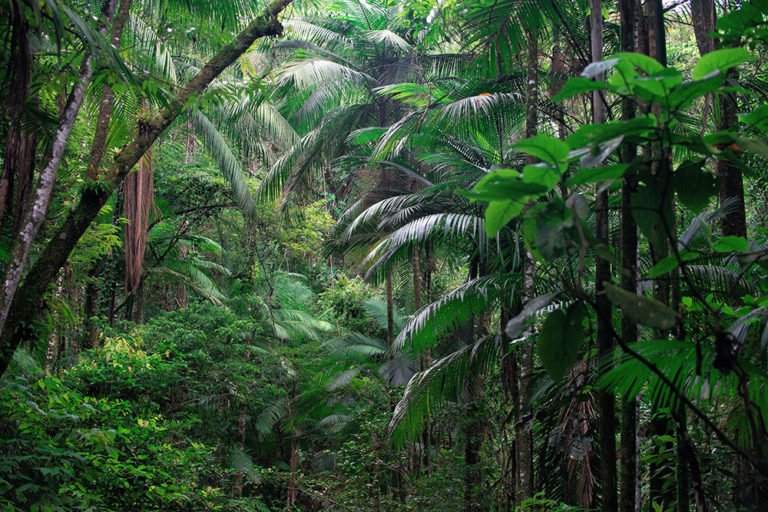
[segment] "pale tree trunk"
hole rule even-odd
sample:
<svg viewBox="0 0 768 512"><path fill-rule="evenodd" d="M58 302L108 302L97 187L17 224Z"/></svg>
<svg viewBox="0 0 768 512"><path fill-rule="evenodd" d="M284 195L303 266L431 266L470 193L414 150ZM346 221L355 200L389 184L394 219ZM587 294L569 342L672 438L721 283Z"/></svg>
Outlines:
<svg viewBox="0 0 768 512"><path fill-rule="evenodd" d="M58 231L53 235L29 272L35 278L26 280L19 288L20 277L25 263L19 262L14 265L8 280L9 284L2 293L0 324L0 373L4 372L14 352L20 343L33 337L29 326L37 314L39 304L48 287L74 247L96 217L112 193L122 182L128 173L157 139L179 115L181 108L201 92L223 71L251 47L258 38L282 34L282 26L276 16L290 4L292 0L274 0L265 10L242 30L231 43L226 45L183 87L179 88L171 107L161 110L148 121L149 129L145 134L141 134L117 154L104 180L105 187L95 190L91 188L83 190L79 203L69 214ZM52 186L52 180L43 182ZM29 239L26 252L31 244Z"/></svg>
<svg viewBox="0 0 768 512"><path fill-rule="evenodd" d="M387 343L388 347L392 347L395 335L394 330L394 311L392 281L392 269L388 268L386 272L385 283L386 306L387 320Z"/></svg>
<svg viewBox="0 0 768 512"><path fill-rule="evenodd" d="M531 391L530 382L533 372L533 347L531 343L525 343L519 351L518 404L517 402L518 417L516 423L516 444L517 450L516 465L517 475L516 492L518 504L533 495L533 444L529 405ZM537 134L538 113L537 109L538 93L538 37L536 33L527 32L526 73L527 82L526 89L526 114L525 133L526 137L533 137ZM524 281L523 294L525 299L530 300L535 294L535 260L532 254L526 250L524 268ZM535 159L528 157L528 164L535 163Z"/></svg>
<svg viewBox="0 0 768 512"><path fill-rule="evenodd" d="M414 311L418 311L422 307L423 297L423 280L420 247L414 246L412 253L413 288L414 292ZM427 418L423 427L421 438L421 449L414 452L414 466L416 471L420 470L422 466L426 467L429 463L429 419ZM419 354L419 370L424 372L428 367L429 363L426 359L424 354Z"/></svg>

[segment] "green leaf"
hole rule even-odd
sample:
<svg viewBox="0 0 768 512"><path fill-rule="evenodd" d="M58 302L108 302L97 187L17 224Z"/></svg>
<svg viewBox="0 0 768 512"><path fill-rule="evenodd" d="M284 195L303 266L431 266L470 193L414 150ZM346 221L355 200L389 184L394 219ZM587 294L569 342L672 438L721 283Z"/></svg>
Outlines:
<svg viewBox="0 0 768 512"><path fill-rule="evenodd" d="M736 137L736 142L740 148L760 156L768 159L768 144L763 140L752 137Z"/></svg>
<svg viewBox="0 0 768 512"><path fill-rule="evenodd" d="M662 329L670 329L675 325L676 319L676 314L671 308L656 300L623 289L605 281L604 285L607 296L611 302L621 308L625 314L637 323L651 327Z"/></svg>
<svg viewBox="0 0 768 512"><path fill-rule="evenodd" d="M698 213L705 209L708 205L712 196L716 194L717 190L717 183L715 177L710 173L703 170L704 160L695 162L687 161L680 166L675 172L673 176L673 183L678 196L682 204L696 213Z"/></svg>
<svg viewBox="0 0 768 512"><path fill-rule="evenodd" d="M610 140L620 136L626 138L645 134L651 129L655 127L656 123L655 119L648 116L640 116L628 121L616 121L600 124L591 124L585 125L575 131L568 137L567 142L569 146L576 149Z"/></svg>
<svg viewBox="0 0 768 512"><path fill-rule="evenodd" d="M607 83L594 81L588 78L582 77L570 77L561 90L552 99L553 102L559 102L573 97L577 95L589 92L608 89Z"/></svg>
<svg viewBox="0 0 768 512"><path fill-rule="evenodd" d="M519 337L528 326L530 322L531 317L540 310L549 305L560 292L553 292L533 298L523 307L522 311L509 321L505 328L505 332L507 336L513 339Z"/></svg>
<svg viewBox="0 0 768 512"><path fill-rule="evenodd" d="M688 107L695 99L700 98L710 93L717 91L724 81L724 75L718 73L718 75L701 80L683 83L672 92L669 97L669 108L673 110Z"/></svg>
<svg viewBox="0 0 768 512"><path fill-rule="evenodd" d="M570 186L601 182L606 180L617 179L622 177L628 168L628 164L616 164L603 167L582 169L574 176L567 180L567 185Z"/></svg>
<svg viewBox="0 0 768 512"><path fill-rule="evenodd" d="M473 200L495 201L500 200L517 200L522 201L530 196L537 197L549 191L549 188L537 183L525 183L519 180L500 180L494 186L485 187L482 190L460 191L459 194Z"/></svg>
<svg viewBox="0 0 768 512"><path fill-rule="evenodd" d="M649 75L657 73L665 69L663 65L656 60L644 54L623 52L624 53L617 53L606 58L609 59L618 59L630 63L637 68Z"/></svg>
<svg viewBox="0 0 768 512"><path fill-rule="evenodd" d="M526 203L521 201L508 200L504 201L493 201L488 204L485 213L485 229L488 236L492 238L510 221L514 218L520 215Z"/></svg>
<svg viewBox="0 0 768 512"><path fill-rule="evenodd" d="M666 188L662 183L657 183L664 180L656 180L643 187L636 193L632 194L630 200L633 215L641 232L654 247L662 247L668 240L667 228L674 229L672 219L673 219L671 199L671 193L665 193Z"/></svg>
<svg viewBox="0 0 768 512"><path fill-rule="evenodd" d="M556 166L562 163L567 162L570 149L568 144L556 138L546 135L542 134L517 142L514 146L518 149L545 162Z"/></svg>
<svg viewBox="0 0 768 512"><path fill-rule="evenodd" d="M654 266L648 274L648 278L656 278L666 274L674 269L678 268L678 258L673 254L662 259ZM699 257L699 253L695 252L682 252L678 255L683 262L693 261Z"/></svg>
<svg viewBox="0 0 768 512"><path fill-rule="evenodd" d="M497 168L488 173L479 180L473 188L474 191L479 192L491 190L497 186L499 182L509 181L507 180L517 181L521 174L520 172L514 169L504 168Z"/></svg>
<svg viewBox="0 0 768 512"><path fill-rule="evenodd" d="M764 130L768 130L768 105L762 105L748 114L744 114L740 115L740 120L748 126Z"/></svg>
<svg viewBox="0 0 768 512"><path fill-rule="evenodd" d="M578 359L583 345L584 333L582 322L587 313L583 305L578 303L570 306L566 312L560 309L554 311L548 315L542 327L537 344L537 351L544 367L552 379L557 382L561 380L573 366Z"/></svg>
<svg viewBox="0 0 768 512"><path fill-rule="evenodd" d="M523 171L523 182L528 183L541 185L549 190L560 181L560 174L554 169L548 166L532 165L526 165Z"/></svg>
<svg viewBox="0 0 768 512"><path fill-rule="evenodd" d="M741 237L733 236L725 236L715 241L713 245L714 250L721 253L743 253L749 251L749 246L747 240Z"/></svg>
<svg viewBox="0 0 768 512"><path fill-rule="evenodd" d="M694 68L692 74L693 80L701 80L709 77L710 74L717 72L724 74L729 69L749 61L754 60L752 54L744 48L729 48L714 51L702 56Z"/></svg>
<svg viewBox="0 0 768 512"><path fill-rule="evenodd" d="M640 88L646 91L656 97L663 98L670 94L673 89L681 83L683 78L681 73L677 70L673 68L667 68L647 77L639 77L632 81L632 85L636 88Z"/></svg>

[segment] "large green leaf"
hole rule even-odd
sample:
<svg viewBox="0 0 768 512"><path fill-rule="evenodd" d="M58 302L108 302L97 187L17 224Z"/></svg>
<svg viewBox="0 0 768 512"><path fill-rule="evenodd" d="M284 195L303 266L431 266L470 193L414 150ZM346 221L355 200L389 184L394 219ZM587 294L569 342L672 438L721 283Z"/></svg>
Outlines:
<svg viewBox="0 0 768 512"><path fill-rule="evenodd" d="M521 140L515 144L516 148L525 153L540 159L545 162L556 166L567 161L570 149L568 143L550 136L542 134L530 138Z"/></svg>
<svg viewBox="0 0 768 512"><path fill-rule="evenodd" d="M674 173L673 182L679 199L686 207L698 214L707 207L711 199L717 192L716 180L713 174L703 170L704 160L696 162L686 162L679 167Z"/></svg>
<svg viewBox="0 0 768 512"><path fill-rule="evenodd" d="M754 60L752 54L744 48L728 48L711 52L701 57L692 72L692 79L697 80L708 78L710 74L717 72L724 73L729 69L749 61Z"/></svg>
<svg viewBox="0 0 768 512"><path fill-rule="evenodd" d="M654 299L625 290L609 283L605 281L604 286L607 295L611 302L621 308L624 313L637 323L651 327L662 329L670 329L675 325L676 319L675 311L664 304Z"/></svg>
<svg viewBox="0 0 768 512"><path fill-rule="evenodd" d="M584 341L584 330L582 324L586 311L583 305L579 303L570 306L566 312L559 308L548 315L541 330L537 344L537 352L545 369L554 381L560 381L578 359Z"/></svg>
<svg viewBox="0 0 768 512"><path fill-rule="evenodd" d="M488 236L493 238L510 221L520 215L526 203L521 201L509 200L503 201L493 201L488 204L485 213L485 229Z"/></svg>
<svg viewBox="0 0 768 512"><path fill-rule="evenodd" d="M640 230L653 247L661 247L666 244L669 238L668 230L674 230L671 194L666 191L664 184L657 181L652 181L631 196L630 201L633 215Z"/></svg>
<svg viewBox="0 0 768 512"><path fill-rule="evenodd" d="M628 164L616 164L603 167L582 169L574 176L567 180L567 185L570 186L592 183L596 183L607 180L617 179L622 177L628 168Z"/></svg>
<svg viewBox="0 0 768 512"><path fill-rule="evenodd" d="M609 86L604 82L595 81L584 77L570 77L561 90L552 99L553 102L557 102L574 97L574 96L585 93L600 90L606 90Z"/></svg>

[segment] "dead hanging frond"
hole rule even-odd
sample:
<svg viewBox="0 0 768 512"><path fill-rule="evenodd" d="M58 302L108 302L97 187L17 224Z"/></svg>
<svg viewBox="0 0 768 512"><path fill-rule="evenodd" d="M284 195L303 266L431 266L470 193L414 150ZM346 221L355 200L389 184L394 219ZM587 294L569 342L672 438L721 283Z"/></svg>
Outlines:
<svg viewBox="0 0 768 512"><path fill-rule="evenodd" d="M151 148L142 157L136 167L126 178L123 184L124 204L124 215L127 220L124 233L125 243L125 284L128 292L135 292L140 285L148 231L149 214L154 204L153 165ZM139 128L140 135L147 127L141 122Z"/></svg>

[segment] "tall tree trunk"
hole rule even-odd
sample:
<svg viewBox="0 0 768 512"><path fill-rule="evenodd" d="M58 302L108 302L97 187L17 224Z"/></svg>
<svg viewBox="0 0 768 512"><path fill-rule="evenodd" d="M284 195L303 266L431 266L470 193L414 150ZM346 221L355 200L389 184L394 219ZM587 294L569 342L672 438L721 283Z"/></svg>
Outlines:
<svg viewBox="0 0 768 512"><path fill-rule="evenodd" d="M636 469L637 461L637 400L634 396L625 398L621 408L621 437L620 458L621 462L619 503L618 507L621 512L634 512L636 501L637 473ZM622 288L633 293L637 293L637 281L638 251L637 228L631 209L631 195L636 191L637 185L635 176L627 174L622 185L621 234L621 250L623 271L621 281ZM638 12L635 0L619 0L621 32L621 51L631 52L635 50L635 31ZM637 324L622 310L621 323L621 336L624 344L634 343L638 336ZM621 118L625 121L635 118L635 105L631 99L623 97ZM625 143L621 150L621 162L629 164L636 158L637 148L633 145Z"/></svg>
<svg viewBox="0 0 768 512"><path fill-rule="evenodd" d="M464 464L465 473L464 478L464 512L474 512L486 509L481 491L482 480L480 451L482 446L482 438L484 425L480 403L481 384L479 375L475 374L470 369L466 393L468 399L464 430L465 437ZM471 345L475 343L475 318L473 314L462 328L462 337L465 345ZM477 256L473 256L470 261L470 266L468 280L471 281L477 278L479 273L479 264Z"/></svg>
<svg viewBox="0 0 768 512"><path fill-rule="evenodd" d="M394 330L394 305L393 300L392 277L392 269L388 268L386 272L385 283L386 306L387 318L387 346L392 347L395 335Z"/></svg>
<svg viewBox="0 0 768 512"><path fill-rule="evenodd" d="M530 343L526 343L519 351L518 404L517 402L518 417L516 423L516 443L517 451L516 464L517 476L516 491L518 504L533 495L533 447L532 430L529 418L529 405L531 390L530 383L534 368L533 347ZM525 133L526 137L533 137L537 134L538 112L538 34L527 31L526 74L527 81L525 106L526 112ZM524 279L523 294L526 300L533 298L535 291L535 259L530 252L526 250L524 269ZM527 164L535 163L535 158L528 157Z"/></svg>
<svg viewBox="0 0 768 512"><path fill-rule="evenodd" d="M87 175L90 180L97 180L100 175L101 167L106 150L106 146L113 109L113 103L114 93L109 84L103 84L99 105L99 110L87 168ZM118 11L115 16L110 35L110 42L113 47L120 50L121 46L122 35L130 13L131 0L121 0Z"/></svg>
<svg viewBox="0 0 768 512"><path fill-rule="evenodd" d="M673 444L662 440L675 437L667 412L656 404L651 403L651 420L649 434L656 441L653 446L654 461L650 465L650 479L649 486L650 500L659 505L665 510L671 508L674 501L674 487L664 483L674 479L674 474L669 464L661 463L673 450ZM662 0L652 0L648 2L649 36L649 46L651 55L663 65L667 66L664 18L664 10ZM651 160L651 173L656 182L656 188L664 195L660 200L663 209L668 207L671 211L672 194L670 189L671 155L658 144L652 147ZM665 277L656 280L654 284L654 295L657 301L670 305L670 279ZM664 238L664 242L651 242L651 259L654 264L668 256L670 251L669 241ZM658 336L662 338L668 337L666 332L659 332ZM674 221L669 219L670 228L674 231ZM663 232L663 226L657 228Z"/></svg>
<svg viewBox="0 0 768 512"><path fill-rule="evenodd" d="M289 466L290 475L288 480L287 503L289 509L295 505L298 495L298 489L296 485L296 473L299 467L299 443L297 434L292 432L290 436L290 443Z"/></svg>
<svg viewBox="0 0 768 512"><path fill-rule="evenodd" d="M719 196L721 204L733 201L733 206L722 219L721 224L723 235L746 237L747 233L743 178L741 170L726 153L717 162L716 170L721 179L720 191ZM710 36L716 30L716 13L714 0L691 0L691 17L698 49L701 57L717 48L717 41ZM717 100L719 104L719 115L716 121L716 130L721 131L731 130L737 126L738 103L736 93L732 91L719 93ZM738 74L737 70L730 70L725 78L731 85L738 85Z"/></svg>
<svg viewBox="0 0 768 512"><path fill-rule="evenodd" d="M151 148L142 157L135 171L129 173L123 185L124 199L124 213L128 221L124 229L125 277L126 290L130 293L136 293L142 281L142 273L147 239L149 216L154 200L153 173L153 165ZM140 121L139 126L140 133L148 128Z"/></svg>
<svg viewBox="0 0 768 512"><path fill-rule="evenodd" d="M597 392L600 410L599 421L600 451L601 509L605 512L613 512L617 511L616 470L616 450L615 435L616 431L615 410L615 401L612 393L602 389ZM604 284L612 279L609 260L598 257L596 261L595 284L595 298L597 322L597 345L600 366L613 348L612 333L613 329L611 304L605 292ZM603 59L603 21L601 0L590 0L590 26L592 61L597 62ZM606 247L610 245L609 234L608 190L598 190L596 197L596 238ZM606 120L606 105L600 91L594 91L592 100L593 123L602 125ZM602 76L596 78L601 81Z"/></svg>
<svg viewBox="0 0 768 512"><path fill-rule="evenodd" d="M414 310L417 311L422 307L423 303L424 276L423 272L422 263L421 251L419 247L414 247L412 254L413 277L414 297ZM429 463L430 437L430 422L428 414L421 435L421 448L416 467L428 467ZM419 367L421 371L426 370L431 363L429 355L426 352L419 355Z"/></svg>
<svg viewBox="0 0 768 512"><path fill-rule="evenodd" d="M25 266L26 256L14 264L6 280L0 303L0 373L4 372L17 347L21 342L32 338L33 334L29 327L39 310L38 306L48 287L78 241L88 228L115 189L122 183L128 173L155 141L179 115L180 109L202 91L225 69L244 53L260 37L282 35L282 26L276 16L290 4L292 0L275 0L238 34L232 42L226 45L183 87L179 88L171 107L159 111L148 122L150 128L146 134L140 135L116 155L105 180L105 187L95 190L91 188L83 190L79 202L47 244L29 272L35 278L27 280L19 287L22 270ZM42 183L52 188L51 171ZM37 222L42 212L38 212L32 220ZM39 227L34 221L31 226L38 228L33 230L35 235ZM28 247L22 252L29 254Z"/></svg>
<svg viewBox="0 0 768 512"><path fill-rule="evenodd" d="M28 39L28 24L22 9L10 8L11 39L11 58L10 79L8 85L8 95L5 106L6 118L8 125L7 139L0 179L0 227L2 225L6 212L13 209L14 195L16 196L15 205L16 216L14 230L17 231L20 220L20 213L25 208L30 188L23 185L32 182L36 144L36 135L23 129L22 114L29 97L32 62L32 56ZM21 188L27 188L26 192L20 192Z"/></svg>

